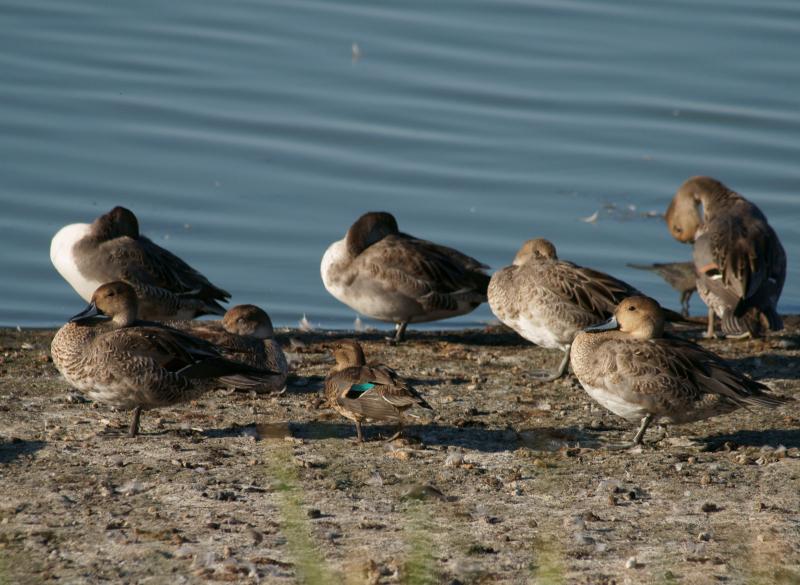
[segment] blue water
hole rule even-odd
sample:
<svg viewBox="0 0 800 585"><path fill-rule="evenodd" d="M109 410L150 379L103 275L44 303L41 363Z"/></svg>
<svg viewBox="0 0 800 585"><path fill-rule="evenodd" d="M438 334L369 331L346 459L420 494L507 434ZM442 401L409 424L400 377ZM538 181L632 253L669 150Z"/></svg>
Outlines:
<svg viewBox="0 0 800 585"><path fill-rule="evenodd" d="M136 211L144 233L187 260L240 301L261 304L279 325L294 325L304 315L322 327L352 327L355 313L326 294L318 274L321 254L365 210L391 210L404 231L453 246L497 268L508 264L522 240L536 236L552 238L563 258L611 272L675 308L678 296L654 275L625 267L627 262L687 260L691 249L672 240L661 221L646 214L663 211L679 184L695 173L714 176L762 206L789 253L789 276L780 307L784 312L800 312L800 66L800 4L795 1L531 1L476 0L380 2L197 0L190 2L62 0L3 0L0 45L0 326L54 326L85 304L50 266L49 239L64 223L87 222L119 203ZM493 318L486 306L447 325L477 325ZM596 224L579 220L600 210ZM692 312L704 314L702 303L695 297Z"/></svg>

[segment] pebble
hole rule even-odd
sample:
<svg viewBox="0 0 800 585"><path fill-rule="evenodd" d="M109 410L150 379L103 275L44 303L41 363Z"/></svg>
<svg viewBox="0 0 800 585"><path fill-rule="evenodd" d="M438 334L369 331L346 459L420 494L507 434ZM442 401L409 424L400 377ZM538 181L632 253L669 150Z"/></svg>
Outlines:
<svg viewBox="0 0 800 585"><path fill-rule="evenodd" d="M640 567L641 566L636 557L631 557L627 560L625 565L626 569L635 569Z"/></svg>
<svg viewBox="0 0 800 585"><path fill-rule="evenodd" d="M708 513L706 514L717 512L721 510L715 503L711 502L706 502L702 504L700 510L704 513Z"/></svg>
<svg viewBox="0 0 800 585"><path fill-rule="evenodd" d="M116 490L119 493L126 495L133 495L144 491L144 485L136 479L132 479L127 482L122 486Z"/></svg>
<svg viewBox="0 0 800 585"><path fill-rule="evenodd" d="M454 452L449 454L445 460L444 465L447 467L458 467L464 463L464 457L462 453Z"/></svg>

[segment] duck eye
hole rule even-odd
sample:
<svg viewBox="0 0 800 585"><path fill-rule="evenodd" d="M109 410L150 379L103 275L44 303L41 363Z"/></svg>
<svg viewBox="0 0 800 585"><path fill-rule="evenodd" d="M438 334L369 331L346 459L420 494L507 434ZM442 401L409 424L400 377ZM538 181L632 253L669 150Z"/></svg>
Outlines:
<svg viewBox="0 0 800 585"><path fill-rule="evenodd" d="M674 224L673 229L675 232L680 234L683 231L682 228Z"/></svg>
<svg viewBox="0 0 800 585"><path fill-rule="evenodd" d="M634 311L637 309L633 306L629 306L628 310L630 311Z"/></svg>

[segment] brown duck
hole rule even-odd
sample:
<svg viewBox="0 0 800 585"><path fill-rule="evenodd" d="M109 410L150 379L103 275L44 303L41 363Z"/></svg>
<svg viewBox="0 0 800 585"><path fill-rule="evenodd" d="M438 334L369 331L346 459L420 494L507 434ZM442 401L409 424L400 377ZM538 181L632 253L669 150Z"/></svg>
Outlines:
<svg viewBox="0 0 800 585"><path fill-rule="evenodd" d="M138 221L134 213L123 207L116 207L97 218L90 224L80 223L64 226L51 240L50 259L58 271L85 301L89 301L97 287L108 282L125 281L135 289L138 299L138 318L152 320L189 319L206 314L223 314L226 310L218 303L227 301L230 296L228 292L215 286L203 275L176 256L140 234Z"/></svg>
<svg viewBox="0 0 800 585"><path fill-rule="evenodd" d="M236 389L252 391L263 393L279 392L284 389L288 371L288 364L281 346L274 338L273 326L269 315L262 309L254 305L246 304L233 306L225 314L221 321L170 321L165 324L211 342L219 349L223 356L233 361L243 363L260 370L271 370L279 373L273 376L248 376L240 375L221 378L221 381Z"/></svg>
<svg viewBox="0 0 800 585"><path fill-rule="evenodd" d="M664 335L664 315L657 302L647 297L635 296L621 301L610 321L587 328L576 336L572 345L571 362L573 371L588 394L607 409L628 420L642 421L633 441L639 445L650 423L656 421L674 424L693 422L751 406L776 407L790 400L768 393L768 387L739 373L726 364L719 356L693 343Z"/></svg>
<svg viewBox="0 0 800 585"><path fill-rule="evenodd" d="M587 326L603 321L611 315L618 302L628 296L639 293L636 289L626 283L607 274L558 259L554 245L546 239L539 238L526 241L517 253L512 265L499 270L492 276L488 291L489 305L499 320L513 329L524 338L542 347L561 350L565 356L554 372L538 371L532 374L544 381L551 381L564 375L568 369L571 343L576 334Z"/></svg>
<svg viewBox="0 0 800 585"><path fill-rule="evenodd" d="M396 324L395 343L403 340L408 323L435 321L468 313L485 301L489 277L485 272L488 267L476 260L456 250L400 232L395 218L387 212L371 212L363 215L349 228L344 239L333 243L326 251L321 262L321 275L325 287L331 295L356 311L371 318Z"/></svg>
<svg viewBox="0 0 800 585"><path fill-rule="evenodd" d="M355 423L358 441L363 442L361 423L366 420L381 421L397 421L397 431L389 440L396 438L402 431L404 412L414 406L432 410L430 406L411 385L388 366L377 364L367 365L363 351L359 343L353 340L342 340L333 344L332 349L336 364L325 378L325 393L330 406L340 414Z"/></svg>
<svg viewBox="0 0 800 585"><path fill-rule="evenodd" d="M211 387L208 382L215 378L234 375L263 376L274 375L278 372L256 368L224 358L217 347L207 341L161 324L137 320L137 297L133 288L125 282L112 282L99 287L92 296L88 307L73 318L56 333L51 346L54 364L71 385L87 393L91 399L122 410L133 410L130 437L138 434L141 411L190 400Z"/></svg>
<svg viewBox="0 0 800 585"><path fill-rule="evenodd" d="M708 336L714 336L714 315L721 319L721 331L728 336L758 336L766 329L778 330L784 326L776 309L786 276L786 255L777 235L758 207L718 181L709 177L692 177L679 188L666 213L666 221L671 234L679 241L693 244L693 258L697 276L698 293L708 307Z"/></svg>

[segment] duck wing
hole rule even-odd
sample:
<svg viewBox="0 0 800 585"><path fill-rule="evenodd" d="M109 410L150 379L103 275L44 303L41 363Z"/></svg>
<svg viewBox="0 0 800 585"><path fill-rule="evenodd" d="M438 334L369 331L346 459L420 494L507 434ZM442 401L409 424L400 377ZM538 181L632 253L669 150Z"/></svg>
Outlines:
<svg viewBox="0 0 800 585"><path fill-rule="evenodd" d="M431 309L455 310L460 299L478 303L485 302L490 277L483 271L487 268L475 259L445 246L400 234L388 236L364 250L357 258L357 262L367 270L371 277L385 283L386 288L397 290L420 303L424 307Z"/></svg>
<svg viewBox="0 0 800 585"><path fill-rule="evenodd" d="M143 236L136 238L125 236L113 240L113 246L109 246L109 252L116 260L115 264L125 267L119 278L131 282L139 281L145 284L178 294L189 295L211 301L215 300L227 301L231 294L215 286L204 276L175 255Z"/></svg>
<svg viewBox="0 0 800 585"><path fill-rule="evenodd" d="M628 284L605 273L563 261L554 261L547 269L547 278L542 280L541 285L551 289L561 298L566 299L584 311L603 317L610 316L621 301L629 296L642 294L638 290Z"/></svg>

